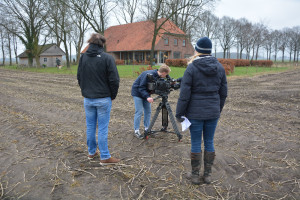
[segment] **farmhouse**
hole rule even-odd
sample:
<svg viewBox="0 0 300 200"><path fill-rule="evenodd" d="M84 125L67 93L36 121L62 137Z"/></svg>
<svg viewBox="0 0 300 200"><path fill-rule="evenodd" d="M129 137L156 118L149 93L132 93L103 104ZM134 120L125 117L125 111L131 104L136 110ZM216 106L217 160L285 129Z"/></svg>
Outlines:
<svg viewBox="0 0 300 200"><path fill-rule="evenodd" d="M137 63L146 64L150 64L150 54L152 43L154 28L154 23L151 21L143 21L141 22L131 23L123 25L113 26L108 28L104 33L105 38L107 39L106 44L106 52L110 53L116 60L120 60L124 61L124 64L139 64ZM187 37L187 35L171 21L167 21L162 27L159 31L155 43L154 62L158 64L164 63L166 59L180 59L189 57L193 55L194 49ZM81 52L83 53L87 50L88 46ZM162 21L163 19L158 20Z"/></svg>
<svg viewBox="0 0 300 200"><path fill-rule="evenodd" d="M62 63L62 56L66 55L65 54L65 52L59 47L55 44L48 44L44 45L39 45L38 50L39 51L41 52L40 57L40 62L41 66L46 65L44 66L51 67L55 67L56 65L56 59L59 59ZM22 65L28 66L28 57L26 51L25 51L19 55L19 64ZM33 66L36 66L36 61L34 57L33 62Z"/></svg>

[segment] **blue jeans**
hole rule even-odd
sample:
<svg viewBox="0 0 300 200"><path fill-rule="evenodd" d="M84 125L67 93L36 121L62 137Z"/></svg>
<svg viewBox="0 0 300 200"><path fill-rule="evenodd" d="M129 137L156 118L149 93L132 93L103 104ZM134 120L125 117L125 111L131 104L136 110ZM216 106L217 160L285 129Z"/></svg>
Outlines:
<svg viewBox="0 0 300 200"><path fill-rule="evenodd" d="M108 149L108 127L110 118L110 114L112 103L110 96L105 98L98 98L96 99L84 98L84 105L86 116L86 127L87 143L89 156L90 155L96 154L95 153L97 149L96 132L97 120L98 122L98 145L100 152L100 156L101 160L109 159L111 156Z"/></svg>
<svg viewBox="0 0 300 200"><path fill-rule="evenodd" d="M191 123L190 129L191 139L191 152L194 153L200 153L201 151L202 134L203 134L204 146L204 150L208 152L215 152L214 145L214 136L216 128L218 122L218 118L216 119L204 120L188 119Z"/></svg>
<svg viewBox="0 0 300 200"><path fill-rule="evenodd" d="M140 126L141 117L142 117L144 111L144 127L147 128L148 128L150 124L151 114L151 104L146 100L139 97L133 96L135 107L134 124L134 130L139 130Z"/></svg>

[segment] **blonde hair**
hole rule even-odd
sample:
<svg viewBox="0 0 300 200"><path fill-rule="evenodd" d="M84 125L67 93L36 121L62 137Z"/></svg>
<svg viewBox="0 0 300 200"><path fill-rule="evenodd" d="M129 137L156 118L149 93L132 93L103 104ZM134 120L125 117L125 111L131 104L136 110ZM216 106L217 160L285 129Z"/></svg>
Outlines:
<svg viewBox="0 0 300 200"><path fill-rule="evenodd" d="M191 64L195 59L196 58L201 55L208 55L210 54L206 54L197 52L196 54L189 58L189 60L187 64Z"/></svg>
<svg viewBox="0 0 300 200"><path fill-rule="evenodd" d="M161 66L158 71L161 73L165 73L163 72L167 73L170 73L171 71L170 67L168 65L164 64L162 65Z"/></svg>

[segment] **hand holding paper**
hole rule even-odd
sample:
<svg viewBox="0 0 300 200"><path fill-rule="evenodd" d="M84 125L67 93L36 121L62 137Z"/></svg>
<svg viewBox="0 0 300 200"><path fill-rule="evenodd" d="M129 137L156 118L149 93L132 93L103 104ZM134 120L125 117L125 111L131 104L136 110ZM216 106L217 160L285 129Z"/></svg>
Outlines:
<svg viewBox="0 0 300 200"><path fill-rule="evenodd" d="M182 121L181 123L182 127L182 131L184 131L188 129L191 124L190 122L186 117L182 116L180 117L184 119L183 123Z"/></svg>

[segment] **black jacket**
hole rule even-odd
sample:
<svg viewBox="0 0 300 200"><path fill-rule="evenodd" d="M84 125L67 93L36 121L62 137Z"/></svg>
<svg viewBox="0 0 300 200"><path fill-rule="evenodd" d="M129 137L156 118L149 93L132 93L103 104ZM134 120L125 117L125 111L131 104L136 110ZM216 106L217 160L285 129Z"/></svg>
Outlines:
<svg viewBox="0 0 300 200"><path fill-rule="evenodd" d="M201 56L196 59L190 64L188 66L184 74L181 84L180 92L180 96L177 105L176 113L176 117L180 118L181 116L185 116L189 119L196 119L203 120L214 119L219 118L225 102L227 95L227 83L225 71L222 66L215 57L209 56Z"/></svg>
<svg viewBox="0 0 300 200"><path fill-rule="evenodd" d="M159 77L158 72L158 70L149 70L141 73L138 78L137 78L133 84L131 92L131 95L134 96L139 97L143 99L148 99L146 98L150 97L150 92L147 88L148 84L147 74L152 74L155 81Z"/></svg>
<svg viewBox="0 0 300 200"><path fill-rule="evenodd" d="M116 98L118 91L120 81L119 76L115 62L113 57L103 51L103 48L95 44L90 44L88 50L81 57L79 63L77 75L78 83L81 89L82 95L87 98L98 98L111 97L112 100Z"/></svg>

